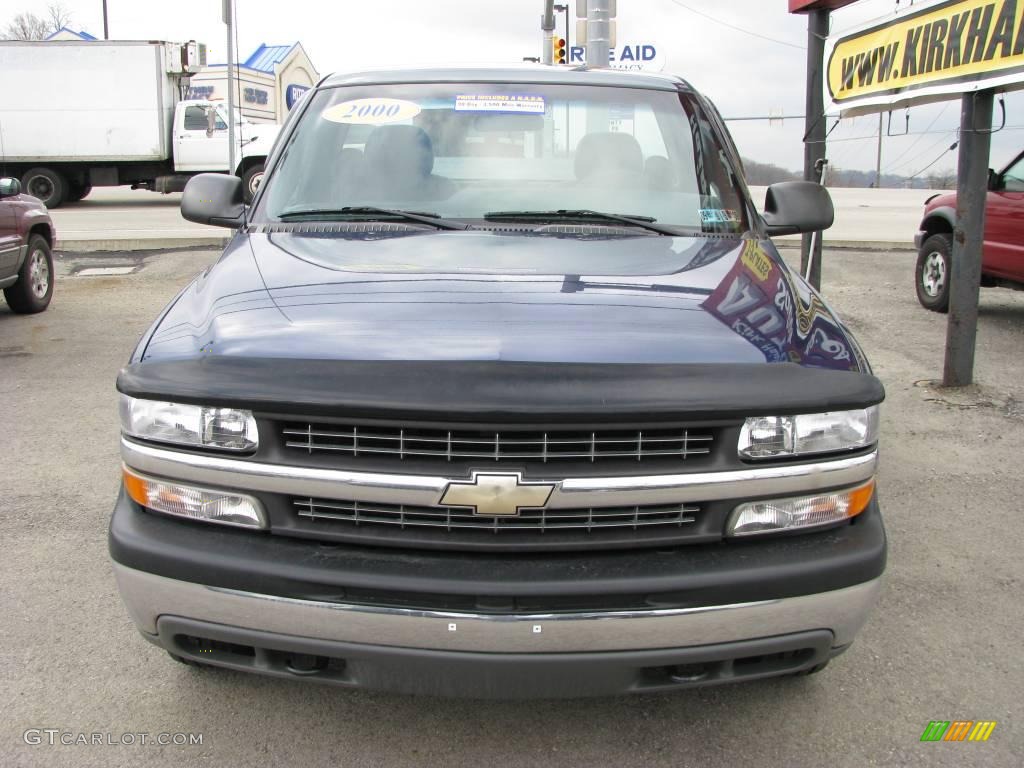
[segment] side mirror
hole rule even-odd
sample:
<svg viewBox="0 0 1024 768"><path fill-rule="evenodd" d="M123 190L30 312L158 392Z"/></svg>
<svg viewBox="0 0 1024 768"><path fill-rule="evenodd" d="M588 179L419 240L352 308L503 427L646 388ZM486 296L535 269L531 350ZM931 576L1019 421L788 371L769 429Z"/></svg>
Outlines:
<svg viewBox="0 0 1024 768"><path fill-rule="evenodd" d="M244 209L242 180L237 176L218 173L203 173L190 178L184 190L180 207L183 218L198 223L231 228L238 228L242 226Z"/></svg>
<svg viewBox="0 0 1024 768"><path fill-rule="evenodd" d="M214 135L216 127L216 112L214 108L210 106L207 106L205 112L207 123L206 135L209 139Z"/></svg>
<svg viewBox="0 0 1024 768"><path fill-rule="evenodd" d="M991 168L988 169L987 189L994 191L1000 189L1000 177L998 173Z"/></svg>
<svg viewBox="0 0 1024 768"><path fill-rule="evenodd" d="M806 181L787 181L769 186L766 195L763 218L767 226L769 236L787 235L824 230L832 226L834 219L834 207L828 191L818 183Z"/></svg>
<svg viewBox="0 0 1024 768"><path fill-rule="evenodd" d="M0 179L0 197L7 197L21 194L21 185L19 180L15 178L5 177Z"/></svg>

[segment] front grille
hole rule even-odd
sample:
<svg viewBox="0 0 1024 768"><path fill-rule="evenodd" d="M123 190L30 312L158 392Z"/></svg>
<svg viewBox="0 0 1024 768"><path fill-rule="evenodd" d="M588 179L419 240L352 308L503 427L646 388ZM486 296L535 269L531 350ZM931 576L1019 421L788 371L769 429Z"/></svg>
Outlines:
<svg viewBox="0 0 1024 768"><path fill-rule="evenodd" d="M512 533L537 533L570 531L584 535L612 530L634 530L660 528L678 529L695 522L695 514L700 511L699 506L684 504L650 505L622 507L523 510L517 516L497 517L479 516L462 507L433 507L304 498L292 501L299 516L314 521L332 521L354 526L388 526L402 528L429 528L447 531L476 531L493 534Z"/></svg>
<svg viewBox="0 0 1024 768"><path fill-rule="evenodd" d="M350 424L288 423L282 427L285 448L302 450L309 453L328 452L345 457L450 462L454 460L534 462L575 462L681 460L711 454L713 430L675 427L646 429L556 430L549 431L424 428L420 427L361 426Z"/></svg>

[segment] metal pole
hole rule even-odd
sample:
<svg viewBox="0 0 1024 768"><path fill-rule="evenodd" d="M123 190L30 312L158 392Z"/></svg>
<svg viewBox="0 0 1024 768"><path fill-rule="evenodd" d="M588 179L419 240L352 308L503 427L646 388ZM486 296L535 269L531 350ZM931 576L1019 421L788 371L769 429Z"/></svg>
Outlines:
<svg viewBox="0 0 1024 768"><path fill-rule="evenodd" d="M611 26L610 21L610 0L588 0L587 7L588 14L587 23L586 63L588 68L609 68Z"/></svg>
<svg viewBox="0 0 1024 768"><path fill-rule="evenodd" d="M988 185L988 165L990 152L994 91L990 89L963 95L958 166L957 205L952 254L949 273L950 297L943 379L943 386L964 386L972 384L982 260L983 239Z"/></svg>
<svg viewBox="0 0 1024 768"><path fill-rule="evenodd" d="M541 26L543 34L542 53L542 62L549 65L553 64L553 42L555 26L554 11L554 0L545 0L541 22Z"/></svg>
<svg viewBox="0 0 1024 768"><path fill-rule="evenodd" d="M824 45L829 25L829 11L825 9L813 9L808 15L807 70L805 122L804 180L818 181L818 162L824 160L826 155L825 139L826 133L826 121L824 115L823 74ZM821 279L821 237L813 238L810 233L802 236L801 259L801 273L808 275L810 284L816 289L820 289Z"/></svg>
<svg viewBox="0 0 1024 768"><path fill-rule="evenodd" d="M104 40L109 40L108 18L107 7L107 0L103 0L102 4L103 22L103 28Z"/></svg>
<svg viewBox="0 0 1024 768"><path fill-rule="evenodd" d="M883 127L883 113L879 112L878 141L876 163L876 175L875 184L876 188L881 188L881 165L882 149Z"/></svg>
<svg viewBox="0 0 1024 768"><path fill-rule="evenodd" d="M234 24L234 0L224 0L224 19L227 29L227 50L228 54L227 71L228 111L229 163L228 173L233 174L236 168L235 119L234 113L235 109L234 64L235 55L233 30Z"/></svg>

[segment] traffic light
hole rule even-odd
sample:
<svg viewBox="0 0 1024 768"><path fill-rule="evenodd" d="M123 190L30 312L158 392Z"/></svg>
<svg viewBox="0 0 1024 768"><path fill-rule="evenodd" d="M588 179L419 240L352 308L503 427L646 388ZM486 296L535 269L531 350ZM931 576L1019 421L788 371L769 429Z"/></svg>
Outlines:
<svg viewBox="0 0 1024 768"><path fill-rule="evenodd" d="M553 61L557 64L565 64L567 60L566 40L562 38L556 37L552 39L553 49Z"/></svg>

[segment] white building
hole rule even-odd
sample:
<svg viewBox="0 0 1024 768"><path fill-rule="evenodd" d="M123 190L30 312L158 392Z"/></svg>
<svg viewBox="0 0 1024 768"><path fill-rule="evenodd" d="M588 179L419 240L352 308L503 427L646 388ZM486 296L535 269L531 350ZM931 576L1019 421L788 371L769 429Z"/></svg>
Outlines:
<svg viewBox="0 0 1024 768"><path fill-rule="evenodd" d="M246 118L253 122L283 122L288 112L304 92L316 84L320 78L301 43L270 46L262 43L244 62L238 63L236 71L237 83L236 103ZM189 97L227 101L226 76L226 64L214 64L206 67L191 78Z"/></svg>

